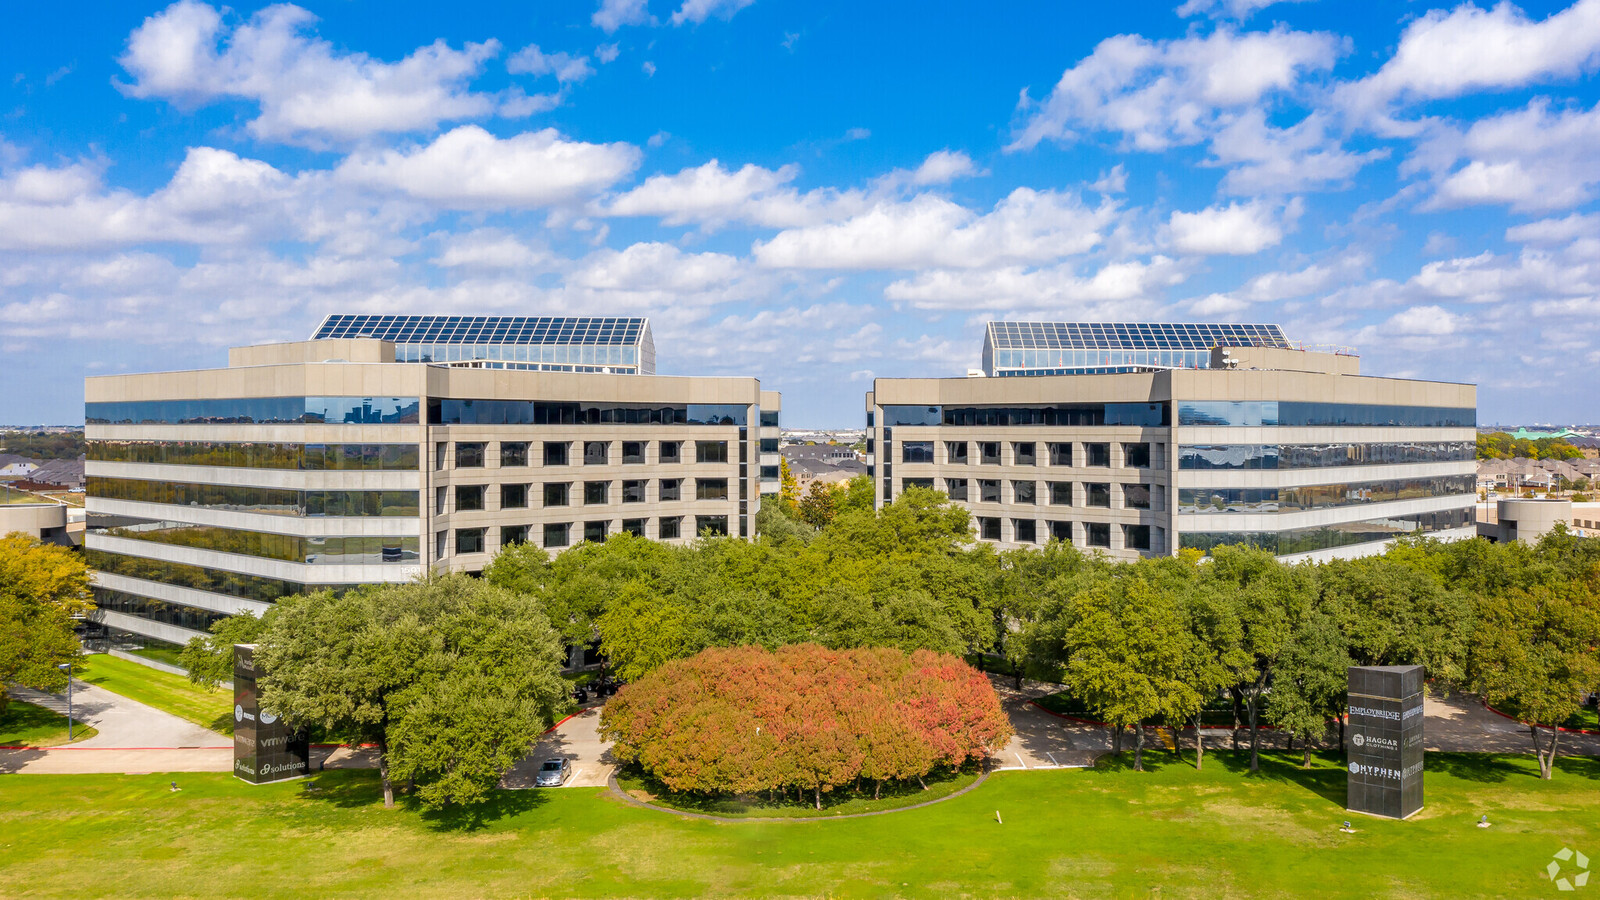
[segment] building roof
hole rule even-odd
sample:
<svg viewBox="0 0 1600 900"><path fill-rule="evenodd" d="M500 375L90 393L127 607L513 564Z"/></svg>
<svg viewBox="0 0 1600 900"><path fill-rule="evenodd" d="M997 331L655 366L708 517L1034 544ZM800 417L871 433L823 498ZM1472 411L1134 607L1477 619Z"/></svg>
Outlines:
<svg viewBox="0 0 1600 900"><path fill-rule="evenodd" d="M1270 324L1200 323L1171 323L1025 322L990 321L985 339L996 349L1108 349L1207 350L1214 346L1257 346L1283 348L1290 347L1279 325Z"/></svg>
<svg viewBox="0 0 1600 900"><path fill-rule="evenodd" d="M622 345L639 343L648 330L648 319L641 317L556 317L419 315L329 315L312 336L312 340L362 337L386 340L399 344L422 343L445 344L543 344Z"/></svg>
<svg viewBox="0 0 1600 900"><path fill-rule="evenodd" d="M82 485L85 480L85 461L82 457L75 459L55 459L43 461L39 468L28 474L28 481L35 483L69 486Z"/></svg>

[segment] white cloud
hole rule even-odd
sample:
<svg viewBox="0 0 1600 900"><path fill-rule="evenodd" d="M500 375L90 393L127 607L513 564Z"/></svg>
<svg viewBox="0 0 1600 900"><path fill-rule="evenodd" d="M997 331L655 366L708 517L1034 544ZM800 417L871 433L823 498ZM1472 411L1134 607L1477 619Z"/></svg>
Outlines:
<svg viewBox="0 0 1600 900"><path fill-rule="evenodd" d="M1305 0L1187 0L1175 10L1179 16L1186 17L1205 15L1220 18L1224 17L1242 21L1248 18L1261 9L1283 2L1305 2Z"/></svg>
<svg viewBox="0 0 1600 900"><path fill-rule="evenodd" d="M1329 122L1322 113L1314 112L1293 126L1278 128L1267 124L1265 113L1258 108L1244 111L1220 128L1211 141L1214 163L1230 167L1221 188L1229 194L1251 196L1268 193L1283 193L1328 187L1347 180L1369 161L1389 155L1386 149L1357 154L1346 150L1328 134Z"/></svg>
<svg viewBox="0 0 1600 900"><path fill-rule="evenodd" d="M1075 195L1019 188L998 203L990 213L980 215L943 197L924 193L901 203L881 200L865 211L840 222L787 230L753 246L753 256L762 265L778 268L869 269L980 268L1051 261L1088 251L1103 240L1101 232L1116 219L1116 207L1108 202L1090 210Z"/></svg>
<svg viewBox="0 0 1600 900"><path fill-rule="evenodd" d="M1454 334L1463 327L1465 319L1437 305L1428 305L1409 308L1389 318L1384 326L1383 331L1391 334L1440 336Z"/></svg>
<svg viewBox="0 0 1600 900"><path fill-rule="evenodd" d="M1291 221L1298 213L1298 204L1292 202L1281 218L1277 209L1268 203L1256 201L1248 203L1233 203L1226 206L1214 206L1192 213L1177 211L1172 213L1168 224L1170 245L1179 252L1206 255L1249 255L1276 245L1283 239L1285 219Z"/></svg>
<svg viewBox="0 0 1600 900"><path fill-rule="evenodd" d="M384 62L360 53L340 54L330 42L307 34L316 17L300 7L284 4L264 8L231 32L224 27L220 13L207 4L184 0L149 18L131 34L120 62L135 80L119 87L131 97L166 99L183 105L201 105L228 97L257 101L260 114L246 126L253 135L261 139L319 144L329 141L348 141L374 134L433 130L442 122L489 116L496 110L495 98L466 87L499 50L498 42L467 43L459 51L438 40L395 63Z"/></svg>
<svg viewBox="0 0 1600 900"><path fill-rule="evenodd" d="M624 25L632 25L653 24L653 18L648 14L646 0L601 0L598 8L591 18L592 24L609 33L613 33Z"/></svg>
<svg viewBox="0 0 1600 900"><path fill-rule="evenodd" d="M1189 311L1201 316L1230 316L1245 310L1256 304L1306 297L1326 291L1357 276L1371 264L1372 258L1362 251L1349 251L1327 262L1316 263L1294 271L1270 271L1253 276L1238 289L1227 293L1214 293L1187 303Z"/></svg>
<svg viewBox="0 0 1600 900"><path fill-rule="evenodd" d="M1102 172L1100 177L1088 185L1088 189L1107 194L1120 194L1126 192L1127 174L1124 164L1118 163L1108 172Z"/></svg>
<svg viewBox="0 0 1600 900"><path fill-rule="evenodd" d="M715 158L698 167L685 169L673 175L652 175L640 185L614 199L603 211L612 216L659 216L667 226L699 223L709 231L737 221L767 227L791 227L821 223L866 208L866 201L860 193L823 190L802 193L787 185L800 173L797 166L789 165L773 171L750 163L733 172L726 169Z"/></svg>
<svg viewBox="0 0 1600 900"><path fill-rule="evenodd" d="M615 43L597 45L595 49L595 57L602 64L608 64L618 58L620 54L619 44Z"/></svg>
<svg viewBox="0 0 1600 900"><path fill-rule="evenodd" d="M1048 310L1055 316L1126 318L1152 311L1161 293L1185 279L1185 268L1167 257L1156 256L1147 261L1123 261L1106 264L1085 278L1071 263L1036 270L1015 266L993 269L955 271L943 269L923 272L913 277L892 282L883 293L888 300L906 302L915 308L951 310Z"/></svg>
<svg viewBox="0 0 1600 900"><path fill-rule="evenodd" d="M626 176L639 164L639 149L625 143L597 144L564 140L554 129L523 133L503 140L476 126L461 126L438 137L429 145L407 149L357 153L346 159L334 172L340 180L362 186L398 192L426 202L457 209L502 209L540 207L580 201Z"/></svg>
<svg viewBox="0 0 1600 900"><path fill-rule="evenodd" d="M1253 106L1269 95L1292 92L1307 73L1331 70L1342 44L1334 35L1291 31L1280 27L1266 32L1237 32L1224 27L1206 36L1154 42L1137 35L1119 35L1102 41L1090 56L1065 71L1048 98L1036 104L1024 94L1018 110L1025 117L1009 149L1029 149L1043 140L1076 141L1083 132L1120 132L1135 149L1151 151L1198 143L1218 128L1222 113Z"/></svg>
<svg viewBox="0 0 1600 900"><path fill-rule="evenodd" d="M446 237L439 255L430 262L443 268L492 270L515 269L526 269L549 264L552 260L547 252L530 246L512 235L499 230L485 228Z"/></svg>
<svg viewBox="0 0 1600 900"><path fill-rule="evenodd" d="M753 4L756 0L685 0L681 7L670 17L673 25L681 25L688 23L698 24L713 16L726 20L730 19L739 11Z"/></svg>
<svg viewBox="0 0 1600 900"><path fill-rule="evenodd" d="M1373 112L1394 99L1427 99L1452 97L1483 90L1515 88L1554 78L1571 78L1593 69L1600 60L1600 0L1580 0L1571 7L1536 23L1510 2L1502 2L1488 11L1466 2L1451 11L1433 10L1408 25L1393 56L1377 73L1342 90L1343 99L1357 109Z"/></svg>
<svg viewBox="0 0 1600 900"><path fill-rule="evenodd" d="M1434 209L1480 204L1506 204L1518 212L1569 208L1594 198L1594 186L1600 183L1600 161L1593 149L1600 145L1600 103L1588 110L1574 109L1551 111L1547 100L1536 99L1525 108L1475 121L1464 133L1443 127L1424 144L1402 168L1403 174L1425 169L1433 172L1434 193L1424 206ZM1468 161L1460 169L1452 168L1461 158Z"/></svg>
<svg viewBox="0 0 1600 900"><path fill-rule="evenodd" d="M1504 236L1508 242L1546 245L1567 243L1581 237L1600 238L1600 215L1575 213L1559 219L1549 218L1508 228Z"/></svg>
<svg viewBox="0 0 1600 900"><path fill-rule="evenodd" d="M980 174L980 170L966 153L959 151L941 150L930 154L918 168L910 173L908 181L913 185L922 186L946 184L958 179L970 177Z"/></svg>
<svg viewBox="0 0 1600 900"><path fill-rule="evenodd" d="M506 62L507 71L514 74L553 75L563 84L577 83L582 81L596 73L587 56L569 54L564 52L546 53L535 44L530 44L512 55Z"/></svg>

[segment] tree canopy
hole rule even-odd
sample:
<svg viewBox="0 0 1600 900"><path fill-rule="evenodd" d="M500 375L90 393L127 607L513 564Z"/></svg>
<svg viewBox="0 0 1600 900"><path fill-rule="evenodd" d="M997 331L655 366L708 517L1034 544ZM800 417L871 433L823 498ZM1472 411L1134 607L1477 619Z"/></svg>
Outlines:
<svg viewBox="0 0 1600 900"><path fill-rule="evenodd" d="M57 666L74 661L82 652L74 630L74 617L86 616L92 609L87 568L81 557L64 547L43 543L24 533L12 533L0 539L0 712L9 704L8 684L55 692L66 686L67 676Z"/></svg>

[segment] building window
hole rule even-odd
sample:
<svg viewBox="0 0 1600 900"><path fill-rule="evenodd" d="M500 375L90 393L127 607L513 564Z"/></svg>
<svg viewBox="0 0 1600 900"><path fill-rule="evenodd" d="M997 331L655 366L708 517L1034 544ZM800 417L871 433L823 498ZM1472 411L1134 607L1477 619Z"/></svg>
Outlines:
<svg viewBox="0 0 1600 900"><path fill-rule="evenodd" d="M485 450L486 444L482 442L460 442L456 443L455 462L457 468L483 468L485 463Z"/></svg>
<svg viewBox="0 0 1600 900"><path fill-rule="evenodd" d="M568 464L570 442L548 442L543 443L543 465L548 466L563 466Z"/></svg>
<svg viewBox="0 0 1600 900"><path fill-rule="evenodd" d="M696 461L700 463L728 463L727 441L696 441Z"/></svg>
<svg viewBox="0 0 1600 900"><path fill-rule="evenodd" d="M501 486L501 509L515 509L528 508L528 484L509 484Z"/></svg>
<svg viewBox="0 0 1600 900"><path fill-rule="evenodd" d="M945 480L946 488L946 492L950 500L957 501L966 501L968 498L968 480L964 478L957 479L953 478Z"/></svg>
<svg viewBox="0 0 1600 900"><path fill-rule="evenodd" d="M1086 465L1092 467L1110 467L1110 443L1085 443Z"/></svg>
<svg viewBox="0 0 1600 900"><path fill-rule="evenodd" d="M622 520L621 531L637 537L645 537L646 520L641 518Z"/></svg>
<svg viewBox="0 0 1600 900"><path fill-rule="evenodd" d="M980 463L987 465L997 465L1001 463L1000 454L1000 442L978 442L980 457Z"/></svg>
<svg viewBox="0 0 1600 900"><path fill-rule="evenodd" d="M984 540L991 541L999 541L1001 537L1001 519L993 517L978 517L979 537Z"/></svg>
<svg viewBox="0 0 1600 900"><path fill-rule="evenodd" d="M586 505L599 505L608 503L609 481L587 481L584 487L584 501Z"/></svg>
<svg viewBox="0 0 1600 900"><path fill-rule="evenodd" d="M681 500L681 493L682 479L662 479L659 483L659 501L676 501Z"/></svg>
<svg viewBox="0 0 1600 900"><path fill-rule="evenodd" d="M1125 466L1132 468L1149 468L1151 464L1150 444L1146 442L1139 443L1123 443L1124 461Z"/></svg>
<svg viewBox="0 0 1600 900"><path fill-rule="evenodd" d="M448 447L448 442L437 442L435 446L435 466L436 470L444 470L446 466Z"/></svg>
<svg viewBox="0 0 1600 900"><path fill-rule="evenodd" d="M622 493L621 502L626 503L639 503L646 502L647 480L640 479L638 480L626 480L622 482Z"/></svg>
<svg viewBox="0 0 1600 900"><path fill-rule="evenodd" d="M1106 523L1084 523L1086 543L1088 547L1110 548L1110 525Z"/></svg>
<svg viewBox="0 0 1600 900"><path fill-rule="evenodd" d="M765 454L778 453L780 449L780 438L772 437L765 437L760 439L759 448L761 453Z"/></svg>
<svg viewBox="0 0 1600 900"><path fill-rule="evenodd" d="M1111 485L1106 483L1086 483L1086 506L1093 507L1109 508L1111 504Z"/></svg>
<svg viewBox="0 0 1600 900"><path fill-rule="evenodd" d="M1073 501L1072 482L1050 482L1050 505L1072 506Z"/></svg>
<svg viewBox="0 0 1600 900"><path fill-rule="evenodd" d="M1014 541L1020 543L1037 543L1037 524L1035 520L1027 519L1013 519L1013 527Z"/></svg>
<svg viewBox="0 0 1600 900"><path fill-rule="evenodd" d="M480 528L456 529L456 554L480 553L484 551L485 528Z"/></svg>
<svg viewBox="0 0 1600 900"><path fill-rule="evenodd" d="M1072 523L1065 521L1050 521L1049 526L1052 539L1061 541L1065 543L1071 543L1073 539L1072 534Z"/></svg>
<svg viewBox="0 0 1600 900"><path fill-rule="evenodd" d="M933 441L907 441L902 443L902 463L933 463Z"/></svg>
<svg viewBox="0 0 1600 900"><path fill-rule="evenodd" d="M993 479L980 479L978 482L981 502L1001 502L1001 481Z"/></svg>
<svg viewBox="0 0 1600 900"><path fill-rule="evenodd" d="M681 461L681 450L682 442L672 441L662 441L659 445L659 461L662 463L676 463Z"/></svg>
<svg viewBox="0 0 1600 900"><path fill-rule="evenodd" d="M950 464L959 464L964 465L968 463L968 443L964 441L956 442L951 442L947 441L945 444L947 459Z"/></svg>
<svg viewBox="0 0 1600 900"><path fill-rule="evenodd" d="M728 500L728 480L724 478L715 479L699 478L695 480L696 488L696 500Z"/></svg>
<svg viewBox="0 0 1600 900"><path fill-rule="evenodd" d="M501 442L500 447L501 467L524 467L528 465L528 442Z"/></svg>
<svg viewBox="0 0 1600 900"><path fill-rule="evenodd" d="M543 487L544 507L564 507L570 505L570 483L545 483Z"/></svg>
<svg viewBox="0 0 1600 900"><path fill-rule="evenodd" d="M1130 549L1147 550L1151 549L1150 526L1142 525L1125 524L1122 526L1124 537L1124 547Z"/></svg>
<svg viewBox="0 0 1600 900"><path fill-rule="evenodd" d="M1032 481L1012 481L1014 503L1023 504L1034 504L1036 500L1036 483Z"/></svg>
<svg viewBox="0 0 1600 900"><path fill-rule="evenodd" d="M1050 465L1055 466L1073 466L1072 442L1053 442L1048 445Z"/></svg>
<svg viewBox="0 0 1600 900"><path fill-rule="evenodd" d="M445 530L436 531L436 549L435 558L441 560L446 557L448 548L448 538L449 532Z"/></svg>
<svg viewBox="0 0 1600 900"><path fill-rule="evenodd" d="M1149 485L1141 484L1123 484L1124 506L1128 508L1151 509L1151 493Z"/></svg>
<svg viewBox="0 0 1600 900"><path fill-rule="evenodd" d="M1036 444L1032 442L1013 442L1013 449L1014 461L1016 465L1036 465L1037 461L1036 452Z"/></svg>
<svg viewBox="0 0 1600 900"><path fill-rule="evenodd" d="M724 536L728 535L728 517L724 515L702 515L696 517L696 534L704 534L709 531L712 535Z"/></svg>
<svg viewBox="0 0 1600 900"><path fill-rule="evenodd" d="M589 521L584 523L584 540L593 543L602 543L606 540L609 522L605 521Z"/></svg>
<svg viewBox="0 0 1600 900"><path fill-rule="evenodd" d="M530 526L526 525L516 525L512 526L501 526L501 547L506 547L516 544L527 543Z"/></svg>
<svg viewBox="0 0 1600 900"><path fill-rule="evenodd" d="M624 441L622 445L622 464L644 464L646 460L646 454L647 442L639 441Z"/></svg>
<svg viewBox="0 0 1600 900"><path fill-rule="evenodd" d="M681 523L682 517L662 517L658 519L658 537L663 540L668 539L675 539L680 537Z"/></svg>
<svg viewBox="0 0 1600 900"><path fill-rule="evenodd" d="M584 465L603 465L608 462L609 450L609 441L586 441L583 446L584 452Z"/></svg>
<svg viewBox="0 0 1600 900"><path fill-rule="evenodd" d="M570 523L548 523L543 526L543 546L547 548L558 548L568 546L570 541Z"/></svg>
<svg viewBox="0 0 1600 900"><path fill-rule="evenodd" d="M447 512L447 503L448 489L445 485L436 487L435 508L436 514L442 515Z"/></svg>
<svg viewBox="0 0 1600 900"><path fill-rule="evenodd" d="M906 478L902 480L902 492L909 488L916 487L924 488L932 490L934 486L934 479L930 478Z"/></svg>
<svg viewBox="0 0 1600 900"><path fill-rule="evenodd" d="M483 510L485 506L485 496L486 490L484 485L457 485L455 489L456 512L462 512Z"/></svg>

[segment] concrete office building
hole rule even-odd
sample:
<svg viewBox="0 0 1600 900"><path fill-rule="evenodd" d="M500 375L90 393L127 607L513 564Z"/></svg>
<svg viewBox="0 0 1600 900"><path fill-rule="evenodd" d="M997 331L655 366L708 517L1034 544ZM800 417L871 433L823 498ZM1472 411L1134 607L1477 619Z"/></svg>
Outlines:
<svg viewBox="0 0 1600 900"><path fill-rule="evenodd" d="M704 531L751 536L761 498L762 443L769 428L776 439L779 396L752 378L694 378L485 368L475 359L443 364L397 362L396 344L376 338L344 338L236 348L225 369L97 377L86 379L88 554L103 625L147 637L181 644L226 614L263 611L281 596L313 589L410 580L425 571L480 571L505 544L528 542L555 551L622 532L681 543Z"/></svg>
<svg viewBox="0 0 1600 900"><path fill-rule="evenodd" d="M1476 398L1472 385L1362 376L1354 354L1300 351L1255 334L1229 337L1198 326L998 323L990 326L986 357L998 331L1012 356L985 362L988 369L1078 367L1088 356L1029 357L1033 343L1054 354L1101 353L1127 371L1021 377L878 378L866 398L871 470L881 505L912 485L936 488L973 511L978 538L1008 547L1042 544L1055 537L1123 560L1245 542L1297 560L1376 553L1395 536L1419 532L1449 540L1474 535ZM1238 339L1237 345L1210 344L1206 367L1191 367L1200 343ZM1107 347L1106 334L1137 335L1142 347ZM1134 349L1159 356L1119 356Z"/></svg>

